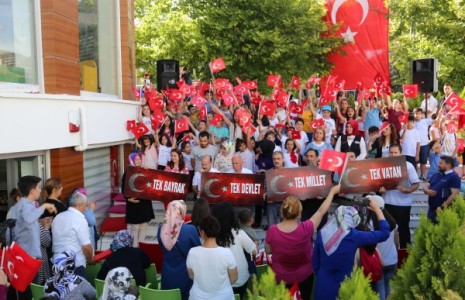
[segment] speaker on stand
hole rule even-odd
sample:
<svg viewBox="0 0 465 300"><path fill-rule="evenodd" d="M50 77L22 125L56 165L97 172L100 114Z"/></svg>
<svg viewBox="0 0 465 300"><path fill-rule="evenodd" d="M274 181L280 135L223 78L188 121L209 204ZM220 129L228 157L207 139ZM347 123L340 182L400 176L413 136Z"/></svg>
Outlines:
<svg viewBox="0 0 465 300"><path fill-rule="evenodd" d="M179 81L179 62L176 60L157 60L157 89L159 93L163 89L167 89L167 87L172 88L178 88L175 82Z"/></svg>
<svg viewBox="0 0 465 300"><path fill-rule="evenodd" d="M428 105L426 95L426 93L438 91L438 82L437 78L438 66L438 60L435 58L426 58L422 59L412 60L412 83L418 85L419 92L425 94L425 115L427 115Z"/></svg>

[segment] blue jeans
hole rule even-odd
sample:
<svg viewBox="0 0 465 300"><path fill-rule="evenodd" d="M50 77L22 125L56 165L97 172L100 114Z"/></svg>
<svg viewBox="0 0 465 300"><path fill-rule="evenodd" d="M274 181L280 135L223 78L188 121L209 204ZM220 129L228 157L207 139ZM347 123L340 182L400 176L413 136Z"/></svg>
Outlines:
<svg viewBox="0 0 465 300"><path fill-rule="evenodd" d="M377 283L377 292L379 293L380 299L380 300L384 300L389 296L390 292L390 280L392 279L396 272L397 268L397 264L392 264L394 265L383 266L383 272L382 277Z"/></svg>
<svg viewBox="0 0 465 300"><path fill-rule="evenodd" d="M281 203L267 203L267 216L268 226L270 226L278 223L281 221L280 214Z"/></svg>

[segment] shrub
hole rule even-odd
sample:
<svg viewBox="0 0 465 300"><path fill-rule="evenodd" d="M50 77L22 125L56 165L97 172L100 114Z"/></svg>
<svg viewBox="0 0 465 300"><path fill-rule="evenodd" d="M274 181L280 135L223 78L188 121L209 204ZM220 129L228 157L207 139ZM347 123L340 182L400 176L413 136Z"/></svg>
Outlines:
<svg viewBox="0 0 465 300"><path fill-rule="evenodd" d="M425 216L421 216L419 227L415 230L414 245L408 248L409 255L406 261L391 282L392 292L391 299L456 299L452 295L465 297L465 202L462 197L457 197L452 205L446 209L438 212L438 225L432 224Z"/></svg>
<svg viewBox="0 0 465 300"><path fill-rule="evenodd" d="M253 286L252 291L248 289L247 293L248 299L253 300L265 299L282 300L290 300L290 295L288 289L286 289L284 282L276 283L275 274L269 266L267 272L260 276L260 280L257 280L255 275L253 278Z"/></svg>
<svg viewBox="0 0 465 300"><path fill-rule="evenodd" d="M351 276L346 278L341 285L339 291L338 299L343 300L376 300L380 298L371 288L369 279L365 277L364 273L362 268L356 267L352 272Z"/></svg>

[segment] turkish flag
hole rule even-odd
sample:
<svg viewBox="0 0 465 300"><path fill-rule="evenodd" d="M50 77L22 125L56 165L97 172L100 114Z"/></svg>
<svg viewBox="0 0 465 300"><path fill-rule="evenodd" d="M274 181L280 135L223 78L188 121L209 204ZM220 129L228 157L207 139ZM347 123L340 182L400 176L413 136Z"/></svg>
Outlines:
<svg viewBox="0 0 465 300"><path fill-rule="evenodd" d="M288 106L289 96L290 96L287 92L283 91L281 91L275 98L276 102L279 107L286 107Z"/></svg>
<svg viewBox="0 0 465 300"><path fill-rule="evenodd" d="M250 100L251 104L255 105L259 105L259 104L261 101L261 96L259 92L253 92L252 94L251 92L251 96Z"/></svg>
<svg viewBox="0 0 465 300"><path fill-rule="evenodd" d="M252 122L252 115L250 113L244 112L239 116L239 122L240 126L246 126Z"/></svg>
<svg viewBox="0 0 465 300"><path fill-rule="evenodd" d="M190 96L194 88L190 85L189 85L184 82L183 82L181 86L180 85L179 89L184 95L185 96Z"/></svg>
<svg viewBox="0 0 465 300"><path fill-rule="evenodd" d="M364 89L359 90L357 93L357 101L360 105L365 98L367 93L367 90L363 88Z"/></svg>
<svg viewBox="0 0 465 300"><path fill-rule="evenodd" d="M403 113L405 114L401 116L400 115L399 120L402 125L407 123L408 121L409 113Z"/></svg>
<svg viewBox="0 0 465 300"><path fill-rule="evenodd" d="M204 106L200 108L199 113L199 119L202 120L206 120L207 118L207 110L206 106Z"/></svg>
<svg viewBox="0 0 465 300"><path fill-rule="evenodd" d="M336 172L341 174L343 171L344 165L346 158L347 154L345 153L327 149L324 149L321 154L319 168L322 169L331 171Z"/></svg>
<svg viewBox="0 0 465 300"><path fill-rule="evenodd" d="M281 75L268 75L267 80L267 85L273 87L282 85Z"/></svg>
<svg viewBox="0 0 465 300"><path fill-rule="evenodd" d="M257 89L258 87L258 85L257 80L252 80L254 81L245 81L241 84L243 84L250 90Z"/></svg>
<svg viewBox="0 0 465 300"><path fill-rule="evenodd" d="M259 114L270 116L273 116L275 112L275 106L273 102L269 101L264 101L260 102L259 110Z"/></svg>
<svg viewBox="0 0 465 300"><path fill-rule="evenodd" d="M191 136L188 134L187 134L179 141L182 142L190 142L191 140Z"/></svg>
<svg viewBox="0 0 465 300"><path fill-rule="evenodd" d="M311 126L313 131L314 131L319 127L323 127L325 124L323 119L321 118L319 119L318 119L312 122L310 122L310 126Z"/></svg>
<svg viewBox="0 0 465 300"><path fill-rule="evenodd" d="M456 131L457 133L457 127L455 123L456 122L449 122L447 126L447 132L451 134L455 133Z"/></svg>
<svg viewBox="0 0 465 300"><path fill-rule="evenodd" d="M464 151L464 140L462 138L458 138L457 141L458 153L463 153Z"/></svg>
<svg viewBox="0 0 465 300"><path fill-rule="evenodd" d="M214 82L215 88L218 90L224 90L229 89L227 90L232 90L232 85L229 81L229 80L222 78L216 78Z"/></svg>
<svg viewBox="0 0 465 300"><path fill-rule="evenodd" d="M175 133L179 133L190 130L189 129L189 125L187 116L182 118L178 120L175 120Z"/></svg>
<svg viewBox="0 0 465 300"><path fill-rule="evenodd" d="M182 92L181 91L176 89L172 89L171 91L170 89L169 100L171 100L177 102L178 102L182 101L184 97Z"/></svg>
<svg viewBox="0 0 465 300"><path fill-rule="evenodd" d="M136 127L136 121L134 120L128 120L126 126L127 131L129 131L133 128Z"/></svg>
<svg viewBox="0 0 465 300"><path fill-rule="evenodd" d="M251 122L248 123L243 126L242 127L243 132L247 135L248 134L250 134L250 136L253 136L257 129L253 126Z"/></svg>
<svg viewBox="0 0 465 300"><path fill-rule="evenodd" d="M198 88L200 96L204 97L205 95L205 91L207 91L211 89L210 84L208 83L201 83Z"/></svg>
<svg viewBox="0 0 465 300"><path fill-rule="evenodd" d="M4 271L8 277L11 284L15 289L19 291L24 292L33 280L43 262L34 258L29 255L25 250L21 248L19 244L13 242L10 247L4 248L4 252L3 263L2 267Z"/></svg>
<svg viewBox="0 0 465 300"><path fill-rule="evenodd" d="M338 92L338 89L335 87L327 87L323 96L325 98L331 100L329 101L335 100Z"/></svg>
<svg viewBox="0 0 465 300"><path fill-rule="evenodd" d="M388 36L389 32L388 27L389 20L388 13L384 0L354 1L326 0L327 12L327 20L329 27L340 25L336 35L344 39L345 45L342 46L340 52L331 52L328 58L334 65L331 75L338 75L338 77L346 80L345 85L345 89L355 89L357 81L363 80L366 81L370 80L379 74L381 78L389 79L388 42ZM380 79L379 84L384 81Z"/></svg>
<svg viewBox="0 0 465 300"><path fill-rule="evenodd" d="M235 98L233 94L222 94L221 97L223 101L226 106L231 105L237 104L237 100Z"/></svg>
<svg viewBox="0 0 465 300"><path fill-rule="evenodd" d="M465 100L464 100L454 93L453 93L449 95L449 97L443 103L451 107L451 111L460 110L462 110L463 105L465 104Z"/></svg>
<svg viewBox="0 0 465 300"><path fill-rule="evenodd" d="M301 295L299 287L298 282L294 282L294 283L289 290L289 291L291 298L291 299L298 300L302 300Z"/></svg>
<svg viewBox="0 0 465 300"><path fill-rule="evenodd" d="M372 84L376 87L380 87L382 84L384 80L383 79L382 75L378 72L373 79L374 83Z"/></svg>
<svg viewBox="0 0 465 300"><path fill-rule="evenodd" d="M210 122L211 125L212 123L212 125L216 126L220 123L219 122L223 120L223 116L221 114L217 113Z"/></svg>
<svg viewBox="0 0 465 300"><path fill-rule="evenodd" d="M344 89L345 84L345 80L342 80L342 81L336 84L335 83L335 88L339 91L343 91Z"/></svg>
<svg viewBox="0 0 465 300"><path fill-rule="evenodd" d="M161 110L157 110L159 111L156 111L151 115L152 129L156 130L158 127L164 123L166 116Z"/></svg>
<svg viewBox="0 0 465 300"><path fill-rule="evenodd" d="M136 89L133 85L131 88L135 98L138 99L139 99L141 95L140 94L140 90Z"/></svg>
<svg viewBox="0 0 465 300"><path fill-rule="evenodd" d="M291 88L297 89L297 91L300 87L301 82L298 76L294 75L294 77L293 75L290 83L289 86Z"/></svg>
<svg viewBox="0 0 465 300"><path fill-rule="evenodd" d="M234 91L236 94L241 96L245 94L248 94L249 90L247 86L245 84L241 84L239 85L234 87Z"/></svg>
<svg viewBox="0 0 465 300"><path fill-rule="evenodd" d="M301 132L291 128L288 129L288 134L291 139L297 140L301 138Z"/></svg>
<svg viewBox="0 0 465 300"><path fill-rule="evenodd" d="M379 131L380 133L390 125L390 123L388 122L383 122L380 128L379 127Z"/></svg>
<svg viewBox="0 0 465 300"><path fill-rule="evenodd" d="M102 251L94 256L94 260L95 262L99 262L108 258L108 257L114 252L110 250L112 249L109 249Z"/></svg>
<svg viewBox="0 0 465 300"><path fill-rule="evenodd" d="M132 132L136 139L138 139L149 132L150 131L144 123L141 123L134 127L130 130Z"/></svg>
<svg viewBox="0 0 465 300"><path fill-rule="evenodd" d="M302 115L303 111L303 105L300 105L294 102L291 102L289 106L289 111L294 114L301 115Z"/></svg>
<svg viewBox="0 0 465 300"><path fill-rule="evenodd" d="M408 85L404 84L403 87L403 93L406 98L415 98L417 97L418 89L418 85L416 84Z"/></svg>
<svg viewBox="0 0 465 300"><path fill-rule="evenodd" d="M165 105L165 104L161 95L153 94L148 101L149 106L152 111L154 111L158 109L163 109Z"/></svg>
<svg viewBox="0 0 465 300"><path fill-rule="evenodd" d="M322 96L321 98L320 96L319 106L322 107L328 105L330 105L331 101L332 100L326 97Z"/></svg>
<svg viewBox="0 0 465 300"><path fill-rule="evenodd" d="M275 128L278 128L276 129L281 128L287 128L287 125L285 124L280 123L276 123L275 126Z"/></svg>
<svg viewBox="0 0 465 300"><path fill-rule="evenodd" d="M307 80L306 84L306 88L309 89L311 88L313 84L318 84L320 82L321 78L317 78L313 73L310 78Z"/></svg>
<svg viewBox="0 0 465 300"><path fill-rule="evenodd" d="M197 95L198 96L193 97L190 102L193 105L197 107L201 107L208 101L201 96Z"/></svg>
<svg viewBox="0 0 465 300"><path fill-rule="evenodd" d="M214 60L210 63L210 68L212 73L220 72L221 71L227 68L223 60L221 57Z"/></svg>

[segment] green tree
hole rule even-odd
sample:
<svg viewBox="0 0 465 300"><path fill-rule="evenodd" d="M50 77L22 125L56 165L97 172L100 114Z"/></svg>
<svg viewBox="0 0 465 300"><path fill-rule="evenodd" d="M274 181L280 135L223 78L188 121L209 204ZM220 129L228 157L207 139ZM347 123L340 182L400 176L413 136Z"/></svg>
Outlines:
<svg viewBox="0 0 465 300"><path fill-rule="evenodd" d="M440 88L446 81L457 87L456 91L460 92L465 84L465 61L463 57L465 50L465 37L464 33L465 27L465 2L454 0L389 0L390 16L390 53L392 78L394 85L399 86L403 83L411 83L411 60L430 57L438 58L439 63L438 79Z"/></svg>
<svg viewBox="0 0 465 300"><path fill-rule="evenodd" d="M371 289L369 280L364 274L362 268L355 267L352 272L351 276L346 278L341 285L339 291L338 299L345 300L376 300L380 297Z"/></svg>
<svg viewBox="0 0 465 300"><path fill-rule="evenodd" d="M269 266L267 272L262 275L258 281L255 275L253 278L253 285L252 290L247 290L247 298L250 300L271 299L278 300L289 300L290 296L289 292L282 281L278 284L276 283L275 274Z"/></svg>
<svg viewBox="0 0 465 300"><path fill-rule="evenodd" d="M161 0L154 1L136 0L136 12L140 25L136 28L137 44L137 67L145 68L158 59L167 58L176 58L196 72L197 78L206 79L212 78L207 63L218 57L222 57L228 67L217 76L233 79L237 76L243 79L259 79L260 86L264 86L267 74L279 73L287 83L294 74L306 80L312 73L327 74L331 66L326 58L328 53L339 45L341 38L323 38L321 34L329 30L323 18L326 13L323 1L286 0L249 1L245 0L181 0L177 1Z"/></svg>
<svg viewBox="0 0 465 300"><path fill-rule="evenodd" d="M453 295L465 296L465 202L462 197L457 197L452 206L438 213L438 224L434 226L425 216L421 217L419 227L415 230L414 247L409 247L409 257L391 282L392 290L392 299L453 299Z"/></svg>

